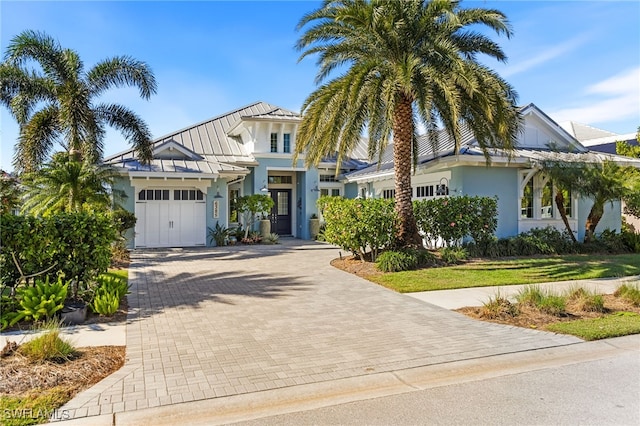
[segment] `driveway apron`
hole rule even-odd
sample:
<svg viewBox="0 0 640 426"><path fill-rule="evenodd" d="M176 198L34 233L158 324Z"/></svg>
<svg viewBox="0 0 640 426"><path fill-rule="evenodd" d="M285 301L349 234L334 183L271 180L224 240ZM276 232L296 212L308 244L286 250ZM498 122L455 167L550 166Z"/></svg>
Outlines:
<svg viewBox="0 0 640 426"><path fill-rule="evenodd" d="M130 274L131 289L127 330L127 361L122 369L76 397L65 406L72 418L134 410L410 368L577 343L577 338L538 331L481 322L392 291L330 266L330 260L339 257L339 249L328 245L297 240L285 240L281 245L228 247L207 249L146 251L133 253Z"/></svg>

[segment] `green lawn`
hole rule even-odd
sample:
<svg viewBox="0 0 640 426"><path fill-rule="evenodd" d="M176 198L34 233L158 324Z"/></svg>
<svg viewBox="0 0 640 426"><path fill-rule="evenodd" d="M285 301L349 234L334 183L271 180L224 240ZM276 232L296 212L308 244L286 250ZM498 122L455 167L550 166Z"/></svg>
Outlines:
<svg viewBox="0 0 640 426"><path fill-rule="evenodd" d="M474 261L466 264L448 267L432 268L370 276L369 279L379 284L402 293L424 291L476 287L542 283L546 282L640 275L640 254L625 254L623 255L575 255L499 260Z"/></svg>
<svg viewBox="0 0 640 426"><path fill-rule="evenodd" d="M602 318L597 318L585 319L567 322L561 322L550 325L545 329L555 332L574 335L586 340L595 340L640 333L640 315L632 312L620 312L615 314L606 316Z"/></svg>

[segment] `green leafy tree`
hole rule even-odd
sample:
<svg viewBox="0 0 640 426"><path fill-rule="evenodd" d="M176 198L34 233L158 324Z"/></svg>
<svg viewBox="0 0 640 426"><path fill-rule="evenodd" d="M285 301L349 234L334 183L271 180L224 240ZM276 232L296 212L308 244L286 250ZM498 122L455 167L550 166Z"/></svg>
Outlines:
<svg viewBox="0 0 640 426"><path fill-rule="evenodd" d="M254 195L249 195L238 198L237 205L238 210L241 214L245 228L245 232L244 237L247 238L249 232L260 216L268 214L274 205L274 201L269 195L263 194L252 194Z"/></svg>
<svg viewBox="0 0 640 426"><path fill-rule="evenodd" d="M640 170L636 169L635 174L634 185L624 198L625 204L625 208L624 213L628 214L640 219ZM638 142L638 145L634 146L625 141L618 141L616 144L616 154L637 158L640 158L640 127L638 127L636 138Z"/></svg>
<svg viewBox="0 0 640 426"><path fill-rule="evenodd" d="M17 179L4 171L5 170L0 170L0 214L10 213L19 206L20 202L21 190Z"/></svg>
<svg viewBox="0 0 640 426"><path fill-rule="evenodd" d="M58 153L53 156L52 161L44 165L39 171L23 174L23 181L25 192L25 200L22 206L22 212L37 215L48 215L59 212L101 211L109 210L112 204L111 195L108 188L117 174L114 170L108 167L95 165L81 162L69 157L66 153Z"/></svg>
<svg viewBox="0 0 640 426"><path fill-rule="evenodd" d="M511 149L515 143L521 121L516 105L517 94L500 76L477 60L480 53L503 62L507 58L497 43L474 29L484 26L498 34L512 35L506 16L498 10L479 8L461 9L458 1L440 0L339 0L323 2L320 8L305 15L298 24L298 29L305 31L296 44L302 53L300 59L317 54L319 69L316 80L320 84L334 71L340 71L341 75L325 83L307 97L301 109L304 115L297 138L295 158L304 152L307 165L317 165L325 156L336 154L338 163L359 143L364 132L368 132L368 148L370 157L379 156L393 139L395 183L395 206L399 219L398 241L401 246L421 245L421 241L413 214L411 176L417 157L417 124L424 126L432 144L437 148L438 124L442 124L446 132L455 142L457 151L464 131L472 130L488 161L488 149L495 147Z"/></svg>
<svg viewBox="0 0 640 426"><path fill-rule="evenodd" d="M0 65L0 102L7 107L21 128L15 151L14 164L16 170L33 171L45 163L56 142L60 142L68 152L76 158L92 164L99 162L102 156L106 125L120 131L135 148L142 161L149 161L152 157L150 132L144 121L131 110L119 104L97 102L99 97L109 89L130 86L138 87L141 98L147 99L156 92L156 83L153 73L145 63L126 56L118 56L101 61L89 70L85 70L84 64L75 50L62 48L57 41L44 33L33 31L24 31L11 40L6 49L4 60Z"/></svg>

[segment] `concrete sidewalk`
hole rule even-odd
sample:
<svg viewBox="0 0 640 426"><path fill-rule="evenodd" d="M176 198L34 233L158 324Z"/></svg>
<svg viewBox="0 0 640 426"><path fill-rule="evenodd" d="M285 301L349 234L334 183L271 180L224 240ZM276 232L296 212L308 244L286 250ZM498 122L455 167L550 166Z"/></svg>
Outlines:
<svg viewBox="0 0 640 426"><path fill-rule="evenodd" d="M406 293L407 296L451 310L466 307L481 306L491 298L499 295L512 299L529 285L511 285L509 286L500 286L478 287L461 289ZM572 289L580 287L599 294L613 294L618 287L625 283L640 284L640 276L632 276L630 277L594 279L543 283L532 285L556 294L562 294Z"/></svg>

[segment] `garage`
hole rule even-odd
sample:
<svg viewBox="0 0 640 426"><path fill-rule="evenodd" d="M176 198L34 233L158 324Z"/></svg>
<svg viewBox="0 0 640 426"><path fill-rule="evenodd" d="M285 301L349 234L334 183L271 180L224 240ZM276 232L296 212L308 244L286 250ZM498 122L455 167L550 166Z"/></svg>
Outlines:
<svg viewBox="0 0 640 426"><path fill-rule="evenodd" d="M135 248L181 247L202 246L206 244L206 205L204 193L197 189L178 189L155 188L139 190L136 197L135 213L137 220L135 228Z"/></svg>

